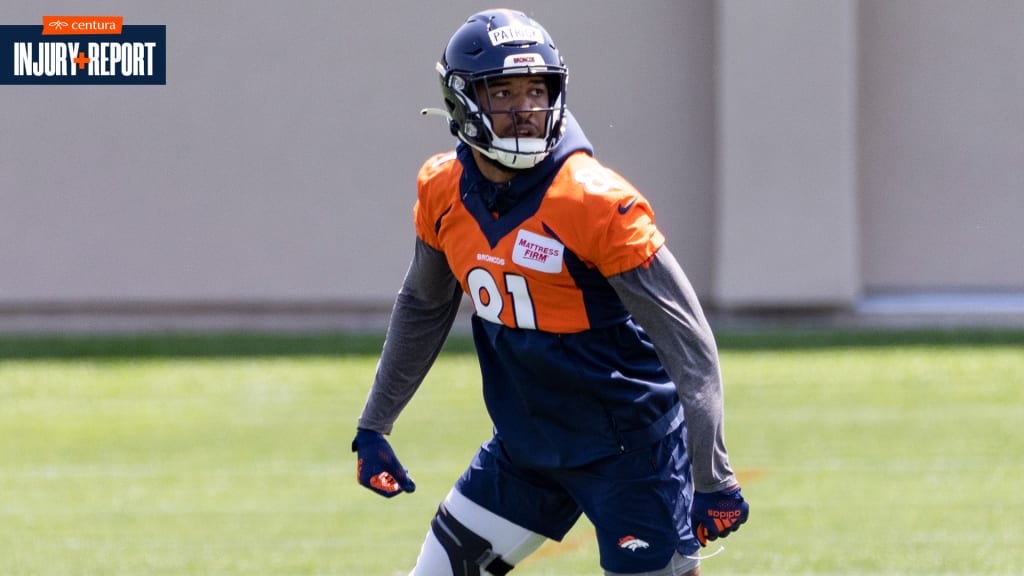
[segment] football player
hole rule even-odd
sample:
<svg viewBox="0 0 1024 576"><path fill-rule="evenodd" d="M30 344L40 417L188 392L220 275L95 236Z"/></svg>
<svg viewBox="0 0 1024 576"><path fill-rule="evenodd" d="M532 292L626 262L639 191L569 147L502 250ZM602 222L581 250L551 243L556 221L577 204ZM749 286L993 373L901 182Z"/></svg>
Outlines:
<svg viewBox="0 0 1024 576"><path fill-rule="evenodd" d="M416 488L385 438L431 367L445 341L464 295L473 302L472 331L481 371L484 401L493 423L494 436L485 441L436 512L412 573L417 576L504 575L548 539L561 540L583 513L594 524L604 574L699 575L699 549L709 541L732 533L747 519L749 510L730 465L724 441L723 394L716 344L694 291L656 226L651 205L632 185L594 158L592 147L566 107L567 70L551 37L540 24L518 11L494 10L473 14L452 36L437 67L444 109L424 111L443 115L458 143L454 151L429 158L419 171L413 258L395 303L379 365L353 440L360 483L387 498Z"/></svg>

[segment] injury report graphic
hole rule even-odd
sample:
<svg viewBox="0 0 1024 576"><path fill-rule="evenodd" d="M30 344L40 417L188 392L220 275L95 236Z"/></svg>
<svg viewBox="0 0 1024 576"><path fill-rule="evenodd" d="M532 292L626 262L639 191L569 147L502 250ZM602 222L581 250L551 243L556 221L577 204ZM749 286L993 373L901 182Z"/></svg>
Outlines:
<svg viewBox="0 0 1024 576"><path fill-rule="evenodd" d="M155 84L166 84L166 27L162 25L124 25L122 16L43 16L41 25L0 25L0 84L92 85Z"/></svg>

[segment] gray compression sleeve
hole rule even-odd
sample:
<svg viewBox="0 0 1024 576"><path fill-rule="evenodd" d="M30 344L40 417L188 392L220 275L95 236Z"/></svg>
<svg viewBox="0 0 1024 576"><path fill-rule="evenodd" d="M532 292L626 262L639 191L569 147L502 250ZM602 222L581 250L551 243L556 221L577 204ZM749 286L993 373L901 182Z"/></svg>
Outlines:
<svg viewBox="0 0 1024 576"><path fill-rule="evenodd" d="M443 253L432 248L417 238L413 258L395 302L381 356L377 366L376 375L357 426L386 434L390 433L400 413L412 398L439 354L457 315L462 293Z"/></svg>
<svg viewBox="0 0 1024 576"><path fill-rule="evenodd" d="M658 250L649 267L641 267L607 278L628 310L649 335L669 375L676 384L684 408L687 427L687 444L693 467L695 489L704 492L714 492L736 485L735 476L729 464L724 438L724 400L717 346L695 292L680 266L666 246Z"/></svg>

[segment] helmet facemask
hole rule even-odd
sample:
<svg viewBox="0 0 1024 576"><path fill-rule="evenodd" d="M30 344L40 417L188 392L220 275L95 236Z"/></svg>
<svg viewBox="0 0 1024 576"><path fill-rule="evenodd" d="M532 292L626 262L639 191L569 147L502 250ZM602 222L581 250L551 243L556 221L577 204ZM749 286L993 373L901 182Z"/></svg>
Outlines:
<svg viewBox="0 0 1024 576"><path fill-rule="evenodd" d="M567 69L551 37L541 25L522 12L503 9L481 11L469 17L450 39L436 68L439 73L444 109L423 109L423 114L440 114L447 117L452 134L478 152L483 157L506 169L519 170L531 168L542 162L563 137L566 114L565 96L567 81ZM527 110L499 110L508 102L501 102L496 111L485 97L476 95L479 85L489 97L488 84L498 80L521 76L545 79L549 100L542 104L531 96L525 102L512 102L514 106L534 106ZM523 115L543 115L539 125L535 117L528 121L539 130L520 132L515 124ZM510 115L513 125L510 132L504 115Z"/></svg>
<svg viewBox="0 0 1024 576"><path fill-rule="evenodd" d="M564 128L562 120L565 114L564 97L566 76L564 68L540 67L498 69L470 75L447 72L439 63L438 70L441 75L442 90L452 133L461 140L506 169L520 170L531 168L541 162L561 138ZM503 78L534 75L542 77L548 92L548 106L528 109L494 110L489 101L490 83ZM543 115L540 124L541 134L537 137L519 136L519 122L528 114ZM512 126L511 135L500 136L495 132L494 119L499 116L509 118Z"/></svg>
<svg viewBox="0 0 1024 576"><path fill-rule="evenodd" d="M481 109L479 115L491 138L488 151L481 151L486 156L509 168L516 169L530 168L542 161L561 136L562 116L561 96L564 89L561 82L561 76L554 74L537 74L541 77L548 95L546 106L523 109L496 109L490 102L491 84L502 76L489 76L481 79L476 82L478 104ZM521 130L528 126L539 129L539 135L521 135ZM505 136L500 136L495 124L506 125ZM516 74L507 72L503 76Z"/></svg>

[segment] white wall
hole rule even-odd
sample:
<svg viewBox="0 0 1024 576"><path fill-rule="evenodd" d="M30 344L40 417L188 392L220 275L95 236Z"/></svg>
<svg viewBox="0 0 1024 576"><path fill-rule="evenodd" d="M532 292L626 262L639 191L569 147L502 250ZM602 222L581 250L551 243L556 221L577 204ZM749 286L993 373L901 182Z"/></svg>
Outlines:
<svg viewBox="0 0 1024 576"><path fill-rule="evenodd" d="M896 290L1024 290L1024 74L1024 4L1014 0L804 0L523 1L517 4L551 30L571 69L569 103L605 162L631 179L654 203L660 225L708 306L730 307L853 305L860 296ZM406 267L413 238L410 219L416 169L427 155L454 146L442 122L416 113L439 102L433 66L447 38L470 13L491 6L489 2L330 2L94 0L84 12L125 16L125 23L167 25L167 86L135 87L0 86L0 313L56 308L204 304L389 306ZM35 24L48 14L83 14L80 2L56 0L45 5L11 1L0 6L0 24Z"/></svg>
<svg viewBox="0 0 1024 576"><path fill-rule="evenodd" d="M862 281L867 292L928 290L1024 292L1024 116L1024 1L994 0L964 2L957 0L862 1L860 12L861 46L860 120Z"/></svg>
<svg viewBox="0 0 1024 576"><path fill-rule="evenodd" d="M726 307L802 306L841 306L850 304L859 294L856 227L856 120L855 116L856 56L855 6L851 0L780 0L771 2L719 1L717 184L718 207L715 300Z"/></svg>
<svg viewBox="0 0 1024 576"><path fill-rule="evenodd" d="M154 87L4 87L0 92L5 134L0 149L0 302L11 306L69 302L131 302L332 301L389 303L403 275L413 241L411 218L416 170L429 154L455 146L442 121L420 118L418 109L439 104L435 64L446 41L467 16L491 3L277 1L139 2L100 0L89 4L90 13L123 15L126 23L167 25L167 85ZM707 286L711 259L712 162L711 3L705 2L632 4L612 1L551 3L534 0L519 3L551 30L571 68L569 102L602 157L652 198L665 229L698 286ZM29 3L6 3L0 10L0 23L31 24L41 20L42 8ZM80 14L78 2L47 3L45 14Z"/></svg>

